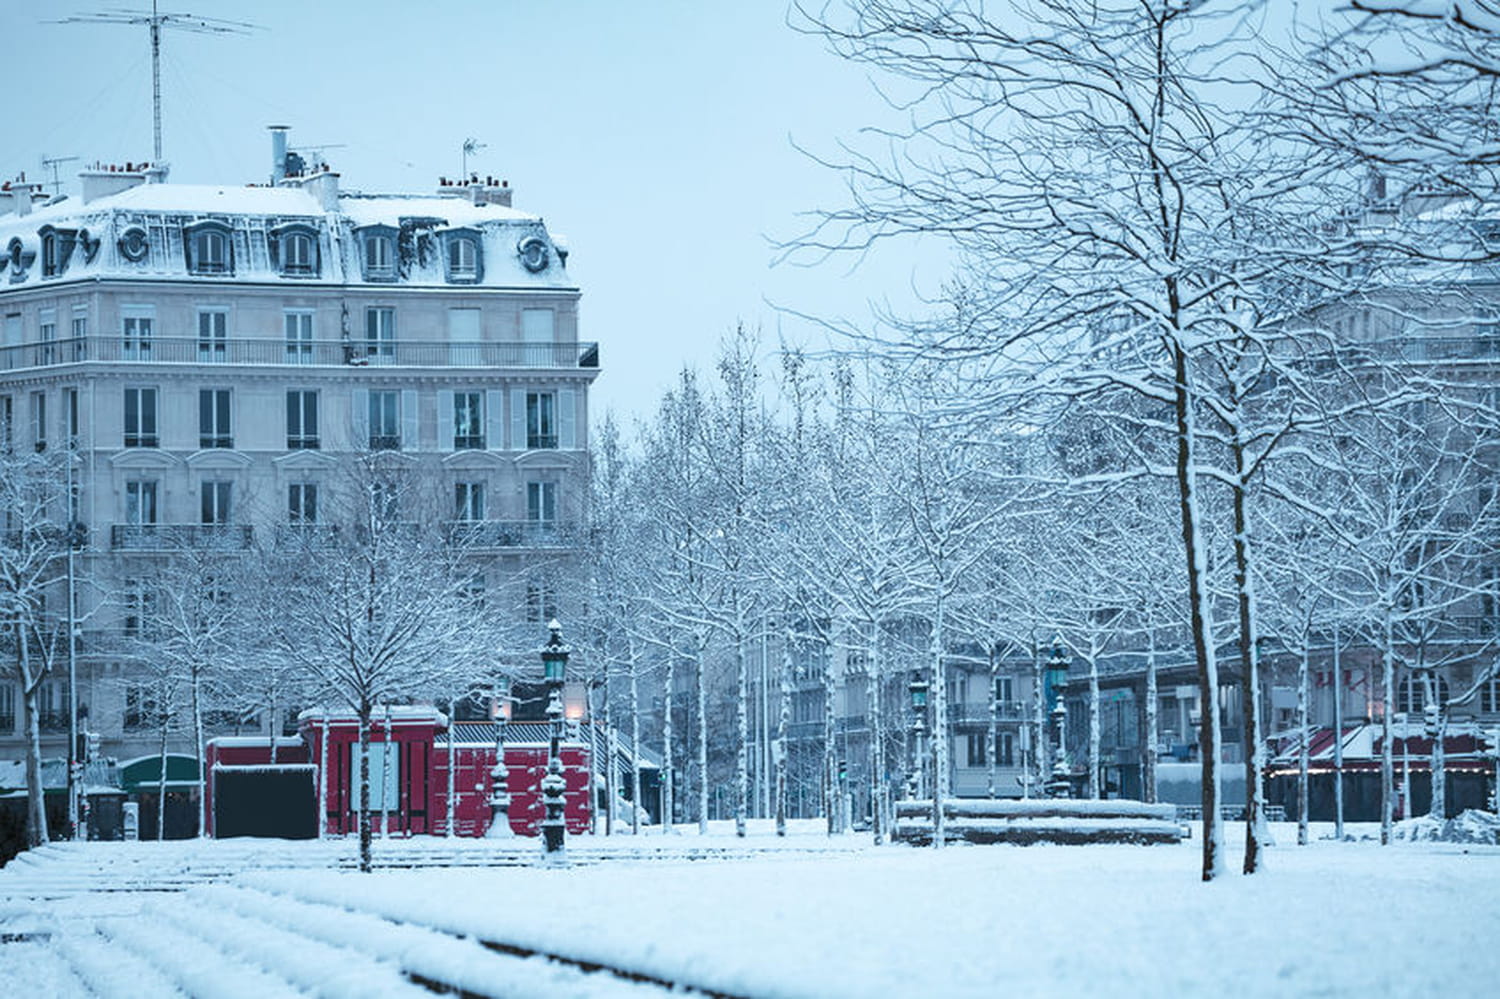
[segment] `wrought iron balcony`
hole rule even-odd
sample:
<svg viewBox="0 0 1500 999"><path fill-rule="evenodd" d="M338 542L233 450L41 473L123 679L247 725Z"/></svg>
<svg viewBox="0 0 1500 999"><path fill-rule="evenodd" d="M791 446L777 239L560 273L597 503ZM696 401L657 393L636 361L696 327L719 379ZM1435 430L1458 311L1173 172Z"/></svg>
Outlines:
<svg viewBox="0 0 1500 999"><path fill-rule="evenodd" d="M476 549L543 548L575 548L582 544L585 535L580 525L570 522L523 520L484 520L480 521L448 521L443 524L443 536L449 544Z"/></svg>
<svg viewBox="0 0 1500 999"><path fill-rule="evenodd" d="M117 551L175 551L195 549L232 551L249 549L253 542L253 529L250 525L232 524L116 524L111 526L111 548Z"/></svg>
<svg viewBox="0 0 1500 999"><path fill-rule="evenodd" d="M371 342L364 340L286 340L275 336L216 339L208 350L197 336L156 336L126 340L118 336L93 336L0 347L0 371L92 361L179 364L249 364L253 365L526 368L574 369L599 367L598 343L591 342L544 343L498 342L456 343L445 340L406 340Z"/></svg>
<svg viewBox="0 0 1500 999"><path fill-rule="evenodd" d="M310 550L323 550L331 548L336 545L339 537L339 529L337 525L312 523L276 524L275 533L275 545L278 550L287 551Z"/></svg>

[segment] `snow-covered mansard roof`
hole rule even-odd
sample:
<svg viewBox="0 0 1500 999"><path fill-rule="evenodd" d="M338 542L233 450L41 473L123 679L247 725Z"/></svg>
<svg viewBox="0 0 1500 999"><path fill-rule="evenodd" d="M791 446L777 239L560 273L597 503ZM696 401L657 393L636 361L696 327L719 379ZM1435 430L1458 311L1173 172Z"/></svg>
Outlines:
<svg viewBox="0 0 1500 999"><path fill-rule="evenodd" d="M302 184L278 187L144 183L96 199L55 198L24 213L0 213L0 290L82 279L201 280L299 284L374 283L425 286L523 287L568 290L576 288L566 270L567 249L561 238L551 236L540 217L497 203L472 203L458 187L452 195L376 195L338 191L336 174ZM192 258L191 233L212 228L229 235L229 257L222 268L202 268ZM315 237L315 256L306 266L287 267L283 246L293 232ZM390 269L367 273L363 239L372 235L390 238ZM449 241L460 238L474 239L479 250L470 269L450 270Z"/></svg>

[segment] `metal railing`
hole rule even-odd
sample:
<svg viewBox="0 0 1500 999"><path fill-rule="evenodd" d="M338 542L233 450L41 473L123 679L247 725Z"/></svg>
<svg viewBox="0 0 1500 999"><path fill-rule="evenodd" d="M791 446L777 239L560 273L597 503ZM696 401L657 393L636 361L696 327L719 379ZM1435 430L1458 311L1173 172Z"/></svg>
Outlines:
<svg viewBox="0 0 1500 999"><path fill-rule="evenodd" d="M988 724L990 720L990 709L988 704L976 703L958 703L950 707L953 722L957 724ZM1003 722L1029 721L1026 705L1021 702L1001 702L997 707L996 720Z"/></svg>
<svg viewBox="0 0 1500 999"><path fill-rule="evenodd" d="M585 540L581 525L569 522L520 520L484 520L480 521L448 521L443 524L443 537L449 544L478 549L511 548L571 548L579 546Z"/></svg>
<svg viewBox="0 0 1500 999"><path fill-rule="evenodd" d="M508 342L455 343L431 340L405 340L374 342L363 340L300 340L292 342L276 338L231 338L206 344L197 337L159 336L126 340L117 336L91 336L0 347L0 371L90 361L185 364L237 364L319 366L511 367L516 368L596 368L599 364L597 343L585 341L543 344Z"/></svg>
<svg viewBox="0 0 1500 999"><path fill-rule="evenodd" d="M193 549L210 550L247 550L253 544L253 528L249 525L225 524L111 524L111 549L118 551L173 551Z"/></svg>

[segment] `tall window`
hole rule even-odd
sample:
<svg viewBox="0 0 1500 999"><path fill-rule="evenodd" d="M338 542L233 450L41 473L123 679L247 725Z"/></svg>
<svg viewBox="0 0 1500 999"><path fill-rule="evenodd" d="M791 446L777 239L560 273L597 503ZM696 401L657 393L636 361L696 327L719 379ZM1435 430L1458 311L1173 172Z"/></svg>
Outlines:
<svg viewBox="0 0 1500 999"><path fill-rule="evenodd" d="M80 439L79 389L69 387L64 390L64 398L67 442L67 446L71 449L78 448Z"/></svg>
<svg viewBox="0 0 1500 999"><path fill-rule="evenodd" d="M998 765L1007 767L1015 765L1014 734L1009 732L997 732L996 737L996 761Z"/></svg>
<svg viewBox="0 0 1500 999"><path fill-rule="evenodd" d="M521 326L524 355L523 363L532 366L546 366L554 362L555 320L554 310L547 308L541 309L522 309Z"/></svg>
<svg viewBox="0 0 1500 999"><path fill-rule="evenodd" d="M55 363L57 359L56 344L57 335L56 314L54 309L41 310L39 317L39 360L42 365L49 365Z"/></svg>
<svg viewBox="0 0 1500 999"><path fill-rule="evenodd" d="M394 274L393 239L387 235L369 235L364 240L365 278L391 278Z"/></svg>
<svg viewBox="0 0 1500 999"><path fill-rule="evenodd" d="M284 325L286 345L286 362L293 364L313 364L313 313L309 311L289 311L284 314Z"/></svg>
<svg viewBox="0 0 1500 999"><path fill-rule="evenodd" d="M455 520L467 522L478 522L485 520L485 491L483 482L458 482L455 486Z"/></svg>
<svg viewBox="0 0 1500 999"><path fill-rule="evenodd" d="M47 397L45 391L35 391L30 394L31 426L34 449L38 452L44 451L47 446Z"/></svg>
<svg viewBox="0 0 1500 999"><path fill-rule="evenodd" d="M227 312L222 310L203 310L198 313L198 359L200 363L221 363L227 359Z"/></svg>
<svg viewBox="0 0 1500 999"><path fill-rule="evenodd" d="M147 580L139 578L127 578L124 582L124 602L123 629L126 636L149 638L156 634L158 621L156 593Z"/></svg>
<svg viewBox="0 0 1500 999"><path fill-rule="evenodd" d="M1014 702L1013 689L1013 677L995 677L995 700L1003 706Z"/></svg>
<svg viewBox="0 0 1500 999"><path fill-rule="evenodd" d="M14 414L12 396L0 396L0 453L11 454L14 445L13 432Z"/></svg>
<svg viewBox="0 0 1500 999"><path fill-rule="evenodd" d="M286 436L288 449L318 449L320 445L318 414L318 393L313 390L291 390L286 393Z"/></svg>
<svg viewBox="0 0 1500 999"><path fill-rule="evenodd" d="M158 447L156 393L155 388L126 388L124 392L125 411L124 416L124 447Z"/></svg>
<svg viewBox="0 0 1500 999"><path fill-rule="evenodd" d="M288 523L295 525L309 525L318 523L318 486L314 483L291 483L288 487Z"/></svg>
<svg viewBox="0 0 1500 999"><path fill-rule="evenodd" d="M205 275L229 274L231 261L228 233L217 229L201 229L192 233L190 245L192 250L190 261L190 268L193 273Z"/></svg>
<svg viewBox="0 0 1500 999"><path fill-rule="evenodd" d="M975 731L966 733L967 749L966 759L968 767L986 766L987 759L986 754L987 732L981 731Z"/></svg>
<svg viewBox="0 0 1500 999"><path fill-rule="evenodd" d="M1417 675L1409 675L1402 680L1398 687L1397 711L1413 716L1419 716L1424 713L1430 692L1433 699L1439 704L1449 699L1450 693L1448 681L1443 676L1434 676L1430 682L1427 678Z"/></svg>
<svg viewBox="0 0 1500 999"><path fill-rule="evenodd" d="M1493 677L1483 683L1480 689L1480 711L1485 714L1500 713L1500 678Z"/></svg>
<svg viewBox="0 0 1500 999"><path fill-rule="evenodd" d="M366 310L366 348L368 357L377 361L395 359L395 309L391 307L371 307Z"/></svg>
<svg viewBox="0 0 1500 999"><path fill-rule="evenodd" d="M527 483L527 519L534 523L549 525L555 523L557 510L557 484L553 482L533 481Z"/></svg>
<svg viewBox="0 0 1500 999"><path fill-rule="evenodd" d="M473 238L461 236L451 238L448 244L449 254L449 274L452 279L474 279L477 274L478 259L477 244Z"/></svg>
<svg viewBox="0 0 1500 999"><path fill-rule="evenodd" d="M553 449L558 447L555 418L555 394L548 392L527 392L526 397L527 441L525 446L529 449Z"/></svg>
<svg viewBox="0 0 1500 999"><path fill-rule="evenodd" d="M126 484L126 524L136 527L149 527L157 524L157 482L153 480L128 480Z"/></svg>
<svg viewBox="0 0 1500 999"><path fill-rule="evenodd" d="M398 391L370 391L369 396L369 446L371 450L400 449L401 445L399 401L400 396Z"/></svg>
<svg viewBox="0 0 1500 999"><path fill-rule="evenodd" d="M199 394L200 448L233 448L231 421L230 389L202 389Z"/></svg>
<svg viewBox="0 0 1500 999"><path fill-rule="evenodd" d="M73 307L71 326L72 352L74 360L83 360L86 355L86 341L88 334L88 306L78 305Z"/></svg>
<svg viewBox="0 0 1500 999"><path fill-rule="evenodd" d="M455 392L453 397L454 401L454 449L483 449L485 445L483 429L483 392Z"/></svg>
<svg viewBox="0 0 1500 999"><path fill-rule="evenodd" d="M52 232L46 232L41 239L42 277L56 277L61 271L61 258L59 240L56 234Z"/></svg>
<svg viewBox="0 0 1500 999"><path fill-rule="evenodd" d="M10 735L14 733L16 722L16 700L14 684L8 682L0 683L0 735Z"/></svg>
<svg viewBox="0 0 1500 999"><path fill-rule="evenodd" d="M536 581L527 584L526 593L526 619L531 622L545 622L557 616L555 589L549 581Z"/></svg>
<svg viewBox="0 0 1500 999"><path fill-rule="evenodd" d="M152 356L152 348L154 317L147 313L125 314L122 319L122 357L126 360L150 360Z"/></svg>
<svg viewBox="0 0 1500 999"><path fill-rule="evenodd" d="M314 245L313 238L306 233L295 232L284 235L280 243L282 270L284 274L304 276L313 274L315 270Z"/></svg>
<svg viewBox="0 0 1500 999"><path fill-rule="evenodd" d="M231 483L226 481L204 481L200 488L200 505L201 523L205 525L225 525L231 522Z"/></svg>

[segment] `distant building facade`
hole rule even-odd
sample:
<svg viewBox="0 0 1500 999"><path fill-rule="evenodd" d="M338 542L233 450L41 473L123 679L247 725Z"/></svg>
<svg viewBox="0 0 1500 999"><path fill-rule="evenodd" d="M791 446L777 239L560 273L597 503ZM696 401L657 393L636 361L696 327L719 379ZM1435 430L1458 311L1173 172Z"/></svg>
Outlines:
<svg viewBox="0 0 1500 999"><path fill-rule="evenodd" d="M273 129L272 178L265 186L168 184L166 165L98 166L81 174L81 197L44 197L38 185L13 181L0 190L0 448L75 450L80 589L77 700L103 755L126 758L156 750L147 691L117 650L148 614L153 566L172 553L197 548L230 551L273 545L328 521L330 485L351 455L389 451L423 480L432 509L402 511L408 519L461 524L476 556L486 558L485 585L515 595L489 605L538 625L554 614L582 537L588 486L588 389L599 372L597 345L579 339L579 289L567 272L567 247L537 216L514 209L509 185L488 177L442 183L431 195L368 195L341 189L339 175L287 150L285 129ZM67 675L55 673L42 693L44 756L63 756L67 727ZM20 758L22 746L19 691L0 683L0 757ZM287 720L261 717L249 730L282 731ZM217 718L216 731L246 731L243 720Z"/></svg>

